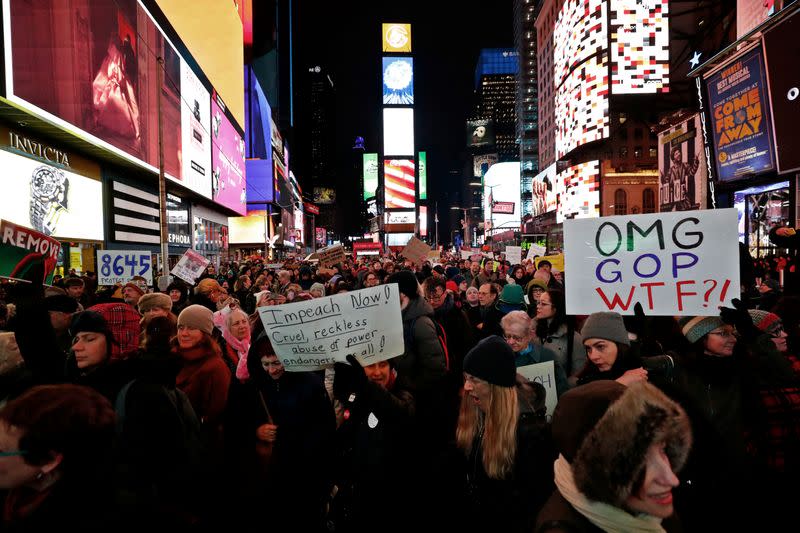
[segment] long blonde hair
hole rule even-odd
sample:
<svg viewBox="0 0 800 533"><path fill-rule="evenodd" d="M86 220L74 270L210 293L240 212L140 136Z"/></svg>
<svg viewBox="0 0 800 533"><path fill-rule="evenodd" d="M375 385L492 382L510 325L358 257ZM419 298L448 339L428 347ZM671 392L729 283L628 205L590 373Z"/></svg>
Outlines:
<svg viewBox="0 0 800 533"><path fill-rule="evenodd" d="M492 479L505 479L511 472L515 462L517 446L516 434L519 415L519 407L516 387L502 387L492 384L488 384L490 392L485 414L473 402L467 393L462 396L455 441L468 457L473 452L473 446L483 424L484 429L481 443L482 461L485 472Z"/></svg>

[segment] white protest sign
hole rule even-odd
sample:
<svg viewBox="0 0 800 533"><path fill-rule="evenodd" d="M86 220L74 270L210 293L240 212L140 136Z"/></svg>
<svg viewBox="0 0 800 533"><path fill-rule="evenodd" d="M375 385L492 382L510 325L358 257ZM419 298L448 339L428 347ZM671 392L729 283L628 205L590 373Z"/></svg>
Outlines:
<svg viewBox="0 0 800 533"><path fill-rule="evenodd" d="M512 265L516 265L521 264L522 260L522 248L518 246L507 246L505 250L505 257Z"/></svg>
<svg viewBox="0 0 800 533"><path fill-rule="evenodd" d="M194 285L196 279L202 274L210 262L207 258L192 250L187 250L172 270L171 274Z"/></svg>
<svg viewBox="0 0 800 533"><path fill-rule="evenodd" d="M558 397L554 361L546 361L544 362L516 368L517 373L525 377L528 381L542 384L546 392L545 402L548 420L551 418L558 402Z"/></svg>
<svg viewBox="0 0 800 533"><path fill-rule="evenodd" d="M316 252L319 260L319 267L328 268L345 261L345 254L343 246L339 244L320 249Z"/></svg>
<svg viewBox="0 0 800 533"><path fill-rule="evenodd" d="M546 248L538 244L531 243L527 254L526 259L532 260L536 256L544 256L546 252Z"/></svg>
<svg viewBox="0 0 800 533"><path fill-rule="evenodd" d="M732 307L731 300L740 296L737 215L737 209L706 210L568 220L564 224L566 279L566 314L582 315L600 311L614 311L624 314L633 314L635 302L641 303L647 315L718 315L720 306Z"/></svg>
<svg viewBox="0 0 800 533"><path fill-rule="evenodd" d="M346 361L346 355L353 355L365 366L400 355L404 352L403 326L397 284L388 284L322 298L275 306L259 307L258 311L273 348L288 371L304 371L317 370L339 361Z"/></svg>
<svg viewBox="0 0 800 533"><path fill-rule="evenodd" d="M416 237L412 237L408 242L400 255L416 264L422 264L427 257L432 248Z"/></svg>
<svg viewBox="0 0 800 533"><path fill-rule="evenodd" d="M470 258L473 252L469 250L460 250L461 259L464 260L470 260Z"/></svg>
<svg viewBox="0 0 800 533"><path fill-rule="evenodd" d="M118 283L125 284L136 276L141 276L147 280L147 286L152 285L152 272L151 251L98 250L97 255L97 269L98 285L114 285Z"/></svg>

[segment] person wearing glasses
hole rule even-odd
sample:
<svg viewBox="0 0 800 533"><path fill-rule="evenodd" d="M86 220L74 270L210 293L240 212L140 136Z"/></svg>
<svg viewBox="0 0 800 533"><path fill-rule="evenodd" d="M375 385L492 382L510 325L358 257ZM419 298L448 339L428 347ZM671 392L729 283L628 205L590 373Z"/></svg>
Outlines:
<svg viewBox="0 0 800 533"><path fill-rule="evenodd" d="M555 360L561 365L567 376L571 387L577 383L577 375L583 368L587 360L586 353L579 334L576 330L573 317L566 315L565 299L563 291L555 289L550 289L541 294L536 302L535 326L536 342L555 353Z"/></svg>
<svg viewBox="0 0 800 533"><path fill-rule="evenodd" d="M534 343L533 322L525 311L512 311L504 316L501 321L504 338L515 354L515 367L520 367L554 360L554 369L556 380L556 391L559 396L568 390L569 386L563 368L555 361L553 352Z"/></svg>

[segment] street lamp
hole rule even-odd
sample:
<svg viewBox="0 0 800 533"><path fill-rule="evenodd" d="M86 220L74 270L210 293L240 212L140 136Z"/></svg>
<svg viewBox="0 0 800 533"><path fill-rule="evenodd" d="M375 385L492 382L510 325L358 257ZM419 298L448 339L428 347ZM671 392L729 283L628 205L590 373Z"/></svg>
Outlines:
<svg viewBox="0 0 800 533"><path fill-rule="evenodd" d="M451 206L450 210L459 210L463 211L464 217L463 225L464 239L464 245L466 245L472 241L469 237L469 233L470 225L468 211L471 209L480 209L475 207L465 208L458 206Z"/></svg>

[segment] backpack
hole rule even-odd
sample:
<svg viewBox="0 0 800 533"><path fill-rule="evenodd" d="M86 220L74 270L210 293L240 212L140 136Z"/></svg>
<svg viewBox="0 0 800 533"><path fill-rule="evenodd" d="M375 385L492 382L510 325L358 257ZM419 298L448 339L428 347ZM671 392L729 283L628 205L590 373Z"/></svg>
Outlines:
<svg viewBox="0 0 800 533"><path fill-rule="evenodd" d="M449 353L447 342L447 336L443 327L435 318L429 317L434 325L439 343L445 356L446 370L450 373L451 367ZM410 327L406 330L404 330L404 341L406 347L413 345L414 336L413 335L417 320L421 317L417 317L412 320Z"/></svg>

